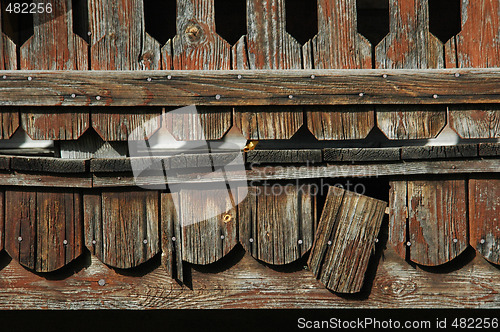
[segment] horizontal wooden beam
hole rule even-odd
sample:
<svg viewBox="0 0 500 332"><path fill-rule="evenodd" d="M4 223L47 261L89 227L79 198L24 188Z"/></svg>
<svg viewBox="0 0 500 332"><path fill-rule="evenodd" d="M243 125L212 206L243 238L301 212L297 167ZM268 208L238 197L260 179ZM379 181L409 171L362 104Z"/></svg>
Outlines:
<svg viewBox="0 0 500 332"><path fill-rule="evenodd" d="M394 104L500 103L500 69L445 69L441 70L299 70L277 71L263 70L241 71L0 71L0 106L168 106L205 105L227 106L276 105L286 106L301 105Z"/></svg>

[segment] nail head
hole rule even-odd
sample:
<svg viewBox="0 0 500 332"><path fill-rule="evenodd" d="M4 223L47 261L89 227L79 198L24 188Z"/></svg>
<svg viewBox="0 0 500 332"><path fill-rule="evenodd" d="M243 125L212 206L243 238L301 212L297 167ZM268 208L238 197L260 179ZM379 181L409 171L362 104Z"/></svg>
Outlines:
<svg viewBox="0 0 500 332"><path fill-rule="evenodd" d="M168 75L167 78L169 80L173 77L170 75Z"/></svg>
<svg viewBox="0 0 500 332"><path fill-rule="evenodd" d="M147 238L146 240L145 238L143 241L144 244L147 244L148 242Z"/></svg>
<svg viewBox="0 0 500 332"><path fill-rule="evenodd" d="M153 81L152 80L152 78L148 77L147 80L149 82Z"/></svg>
<svg viewBox="0 0 500 332"><path fill-rule="evenodd" d="M96 100L100 100L102 98L100 96L96 96Z"/></svg>
<svg viewBox="0 0 500 332"><path fill-rule="evenodd" d="M293 99L295 97L293 95L289 95L288 97L289 99Z"/></svg>
<svg viewBox="0 0 500 332"><path fill-rule="evenodd" d="M76 98L76 94L72 93L74 94L71 94L71 96L72 98Z"/></svg>
<svg viewBox="0 0 500 332"><path fill-rule="evenodd" d="M176 237L172 237L172 241L175 242L176 241Z"/></svg>
<svg viewBox="0 0 500 332"><path fill-rule="evenodd" d="M454 238L453 241L453 243L457 243L458 241L458 239Z"/></svg>
<svg viewBox="0 0 500 332"><path fill-rule="evenodd" d="M18 241L21 242L23 240L22 237L18 237Z"/></svg>
<svg viewBox="0 0 500 332"><path fill-rule="evenodd" d="M298 240L298 244L303 244L303 240Z"/></svg>
<svg viewBox="0 0 500 332"><path fill-rule="evenodd" d="M92 240L92 244L96 245L95 244L98 242L96 240Z"/></svg>
<svg viewBox="0 0 500 332"><path fill-rule="evenodd" d="M68 241L67 240L63 240L63 244L66 245L68 244Z"/></svg>
<svg viewBox="0 0 500 332"><path fill-rule="evenodd" d="M362 97L364 96L364 93L359 93L359 96Z"/></svg>
<svg viewBox="0 0 500 332"><path fill-rule="evenodd" d="M254 241L253 237L252 239L251 237L249 240L250 243L253 243Z"/></svg>
<svg viewBox="0 0 500 332"><path fill-rule="evenodd" d="M439 96L436 94L434 94L433 97L435 99L437 99Z"/></svg>
<svg viewBox="0 0 500 332"><path fill-rule="evenodd" d="M315 75L311 75L311 79L315 79L317 77Z"/></svg>
<svg viewBox="0 0 500 332"><path fill-rule="evenodd" d="M481 239L480 242L482 244L484 244L486 242L485 239Z"/></svg>
<svg viewBox="0 0 500 332"><path fill-rule="evenodd" d="M221 99L221 95L217 94L215 97L216 100L220 100Z"/></svg>
<svg viewBox="0 0 500 332"><path fill-rule="evenodd" d="M387 74L383 74L383 78L388 78L388 75Z"/></svg>
<svg viewBox="0 0 500 332"><path fill-rule="evenodd" d="M100 279L98 282L99 287L100 286L104 286L106 283L104 279Z"/></svg>
<svg viewBox="0 0 500 332"><path fill-rule="evenodd" d="M455 73L455 77L460 77L460 73Z"/></svg>
<svg viewBox="0 0 500 332"><path fill-rule="evenodd" d="M332 241L328 241L327 243L329 246L332 245Z"/></svg>
<svg viewBox="0 0 500 332"><path fill-rule="evenodd" d="M225 237L226 236L222 235L219 237L223 240Z"/></svg>
<svg viewBox="0 0 500 332"><path fill-rule="evenodd" d="M411 242L409 240L406 244L407 246L411 246Z"/></svg>
<svg viewBox="0 0 500 332"><path fill-rule="evenodd" d="M240 79L242 78L242 75L238 75L237 78Z"/></svg>
<svg viewBox="0 0 500 332"><path fill-rule="evenodd" d="M26 79L28 79L28 81L32 81L32 77L30 76Z"/></svg>
<svg viewBox="0 0 500 332"><path fill-rule="evenodd" d="M3 79L7 79L7 76L5 75L3 75Z"/></svg>

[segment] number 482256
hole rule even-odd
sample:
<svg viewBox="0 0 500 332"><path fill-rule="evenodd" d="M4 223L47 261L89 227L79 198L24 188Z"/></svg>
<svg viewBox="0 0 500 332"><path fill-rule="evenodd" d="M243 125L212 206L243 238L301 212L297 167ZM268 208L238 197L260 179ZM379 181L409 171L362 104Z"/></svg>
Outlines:
<svg viewBox="0 0 500 332"><path fill-rule="evenodd" d="M52 5L49 1L48 3L9 3L6 8L6 12L10 13L19 14L33 14L37 13L41 14L46 13L52 13L53 10Z"/></svg>

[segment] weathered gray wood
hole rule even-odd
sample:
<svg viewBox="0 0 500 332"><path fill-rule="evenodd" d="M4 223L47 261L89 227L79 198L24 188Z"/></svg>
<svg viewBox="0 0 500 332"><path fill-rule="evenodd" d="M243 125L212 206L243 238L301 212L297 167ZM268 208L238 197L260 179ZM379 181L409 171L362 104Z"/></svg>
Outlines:
<svg viewBox="0 0 500 332"><path fill-rule="evenodd" d="M483 143L479 144L479 155L482 156L500 156L500 143Z"/></svg>
<svg viewBox="0 0 500 332"><path fill-rule="evenodd" d="M4 248L4 238L5 228L4 230L5 222L5 192L2 188L2 190L0 190L0 250L1 252Z"/></svg>
<svg viewBox="0 0 500 332"><path fill-rule="evenodd" d="M19 113L17 107L0 107L0 139L7 139L11 138L14 133L15 133L19 126Z"/></svg>
<svg viewBox="0 0 500 332"><path fill-rule="evenodd" d="M160 157L133 157L131 158L113 158L91 159L90 162L90 172L100 173L121 172L132 172L134 168L144 170L160 170L169 169L170 164L169 159Z"/></svg>
<svg viewBox="0 0 500 332"><path fill-rule="evenodd" d="M45 187L68 188L92 188L92 176L89 174L51 174L49 173L39 174L16 172L0 172L0 185L30 187Z"/></svg>
<svg viewBox="0 0 500 332"><path fill-rule="evenodd" d="M318 0L318 34L303 46L304 67L308 69L368 69L372 67L371 45L364 37L357 32L357 13L355 0L333 0ZM365 138L375 125L373 108L357 108L353 107L339 108L330 108L315 108L307 109L307 123L309 129L317 139L324 140L359 139Z"/></svg>
<svg viewBox="0 0 500 332"><path fill-rule="evenodd" d="M125 269L135 267L149 260L160 251L159 236L159 194L155 191L126 191L122 192L104 192L92 195L88 198L84 196L84 214L86 246L104 263L116 268Z"/></svg>
<svg viewBox="0 0 500 332"><path fill-rule="evenodd" d="M3 10L0 14L0 70L13 70L17 69L17 65L16 46L13 42L7 35L3 33L2 29L3 27L2 20Z"/></svg>
<svg viewBox="0 0 500 332"><path fill-rule="evenodd" d="M9 170L10 168L11 158L13 157L9 156L6 156L0 155L0 170Z"/></svg>
<svg viewBox="0 0 500 332"><path fill-rule="evenodd" d="M299 185L287 184L276 184L276 186L265 186L249 187L247 196L238 206L239 239L242 246L256 258L267 263L278 265L288 264L302 257L312 246L316 222L316 198L312 193L311 186L305 184Z"/></svg>
<svg viewBox="0 0 500 332"><path fill-rule="evenodd" d="M407 205L408 195L408 185L406 180L402 179L398 180L390 181L389 206L389 231L388 242L394 249L397 254L404 259L406 259L406 253L408 222L408 209Z"/></svg>
<svg viewBox="0 0 500 332"><path fill-rule="evenodd" d="M246 162L251 164L270 163L317 163L322 161L322 154L321 150L317 149L307 149L302 150L256 150L250 151L246 153Z"/></svg>
<svg viewBox="0 0 500 332"><path fill-rule="evenodd" d="M363 285L370 256L374 252L375 242L379 232L387 203L365 196L357 194L332 186L329 189L322 215L315 236L315 240L308 263L309 267L316 278L330 290L341 293L359 293Z"/></svg>
<svg viewBox="0 0 500 332"><path fill-rule="evenodd" d="M169 131L176 140L183 141L208 140L214 140L221 139L232 126L232 109L228 107L209 107L197 106L195 112L169 112L165 114L164 119L167 130Z"/></svg>
<svg viewBox="0 0 500 332"><path fill-rule="evenodd" d="M375 49L375 56L376 68L413 69L444 68L443 44L429 32L429 17L428 0L408 0L404 1L389 0L390 12L390 32ZM381 108L377 110L377 121L381 130L391 139L419 139L436 137L446 124L446 114L439 110L422 108L422 112L400 113ZM435 94L439 97L438 92L429 92L430 95Z"/></svg>
<svg viewBox="0 0 500 332"><path fill-rule="evenodd" d="M162 260L162 265L166 270L169 276L183 282L184 280L183 274L182 249L182 230L176 206L180 206L178 193L161 193L161 230Z"/></svg>
<svg viewBox="0 0 500 332"><path fill-rule="evenodd" d="M403 160L426 159L442 159L461 158L478 157L478 144L459 144L459 145L447 146L409 146L401 148L401 156Z"/></svg>
<svg viewBox="0 0 500 332"><path fill-rule="evenodd" d="M426 181L408 181L408 225L410 252L410 259L416 263L428 266L435 266L447 263L463 252L469 245L466 196L466 186L464 180L430 180Z"/></svg>
<svg viewBox="0 0 500 332"><path fill-rule="evenodd" d="M472 139L500 138L500 109L495 105L480 105L476 106L462 105L450 105L449 120L451 128L455 130L461 138Z"/></svg>
<svg viewBox="0 0 500 332"><path fill-rule="evenodd" d="M77 140L67 141L60 141L59 143L60 157L66 159L79 159L102 158L118 158L127 156L128 146L128 142L104 142L101 138L94 130L89 130Z"/></svg>
<svg viewBox="0 0 500 332"><path fill-rule="evenodd" d="M469 182L469 215L470 243L476 250L481 255L490 262L496 264L500 264L500 177L494 175L483 177L478 177L473 175Z"/></svg>
<svg viewBox="0 0 500 332"><path fill-rule="evenodd" d="M285 0L247 0L247 35L242 37L233 48L233 69L276 69L303 69L300 44L286 31ZM267 139L290 139L303 124L303 116L302 109L286 108L261 107L258 111L256 108L235 108L234 117L234 125L238 127L246 138L254 140ZM293 99L292 93L286 98Z"/></svg>
<svg viewBox="0 0 500 332"><path fill-rule="evenodd" d="M236 198L231 196L231 192L226 189L206 189L200 188L196 190L186 189L181 190L179 194L179 203L177 207L181 211L177 211L180 228L182 252L182 259L190 263L204 265L214 263L229 253L237 243L236 209L235 204ZM174 224L174 228L179 227Z"/></svg>
<svg viewBox="0 0 500 332"><path fill-rule="evenodd" d="M18 261L23 265L38 272L51 272L59 269L82 254L83 247L82 218L80 213L81 205L80 194L74 191L63 192L44 190L7 190L5 197L6 216L5 235L5 247L10 256Z"/></svg>
<svg viewBox="0 0 500 332"><path fill-rule="evenodd" d="M309 166L303 165L299 167L273 166L254 167L246 172L226 170L224 175L204 172L168 174L168 184L189 183L196 183L194 184L231 181L252 181L298 179L332 178L343 177L378 177L383 176L449 174L488 173L498 173L500 169L500 159L485 159L483 160L426 161L409 161L393 163L357 164L336 164L317 166ZM135 178L128 175L119 175L93 174L93 187L117 187L141 185L146 186L163 184L167 183L165 177L147 176ZM3 175L0 172L0 185Z"/></svg>
<svg viewBox="0 0 500 332"><path fill-rule="evenodd" d="M236 166L243 166L239 161L238 157L241 156L241 152L220 152L222 153L187 154L183 154L171 156L166 159L170 164L166 165L173 169L191 168L216 167L221 167L226 166L231 163L231 165Z"/></svg>
<svg viewBox="0 0 500 332"><path fill-rule="evenodd" d="M400 148L329 148L327 149L323 149L323 157L324 161L335 161L339 162L346 161L364 161L368 162L373 161L395 161L400 160L400 155L401 151Z"/></svg>
<svg viewBox="0 0 500 332"><path fill-rule="evenodd" d="M7 71L2 73L7 77L0 80L0 106L161 106L210 105L214 106L327 105L382 104L460 104L500 103L500 69L487 69L421 70L299 70L275 71L269 70L247 71L141 71L134 72L116 71L83 71L47 72ZM116 112L123 113L123 109Z"/></svg>
<svg viewBox="0 0 500 332"><path fill-rule="evenodd" d="M88 168L88 160L82 159L72 159L70 160L58 158L44 157L30 157L14 156L11 160L10 168L14 170L36 172L61 173L85 173Z"/></svg>

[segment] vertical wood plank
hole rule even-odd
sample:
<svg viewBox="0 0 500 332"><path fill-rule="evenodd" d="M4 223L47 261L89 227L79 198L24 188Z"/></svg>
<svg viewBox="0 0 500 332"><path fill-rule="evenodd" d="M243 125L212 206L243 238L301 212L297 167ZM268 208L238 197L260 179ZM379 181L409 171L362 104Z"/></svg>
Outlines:
<svg viewBox="0 0 500 332"><path fill-rule="evenodd" d="M341 293L356 293L361 291L370 256L373 251L382 221L387 203L335 187L330 187L315 237L315 242L308 263L310 269L316 277L330 290Z"/></svg>
<svg viewBox="0 0 500 332"><path fill-rule="evenodd" d="M285 0L247 0L247 35L242 37L233 48L233 69L303 69L300 44L290 35L285 31ZM247 139L289 139L303 125L303 112L301 108L292 108L288 109L267 107L261 108L259 112L255 112L252 108L235 108L234 123L242 132Z"/></svg>
<svg viewBox="0 0 500 332"><path fill-rule="evenodd" d="M0 107L0 139L7 139L11 138L19 126L19 115L18 108L8 107Z"/></svg>
<svg viewBox="0 0 500 332"><path fill-rule="evenodd" d="M480 254L491 263L500 264L500 178L493 175L489 177L474 177L469 180L469 201L470 235L470 243L476 250Z"/></svg>
<svg viewBox="0 0 500 332"><path fill-rule="evenodd" d="M2 190L0 190L0 250L1 252L4 248L4 244L5 224L5 192L2 188Z"/></svg>
<svg viewBox="0 0 500 332"><path fill-rule="evenodd" d="M407 200L408 196L407 191L407 181L405 180L390 181L389 208L390 206L389 215L389 237L388 241L393 247L398 255L405 259L406 257L407 230L408 218Z"/></svg>
<svg viewBox="0 0 500 332"><path fill-rule="evenodd" d="M72 0L43 0L37 3L45 4L51 3L53 9L51 13L33 13L34 35L20 47L20 68L24 70L88 70L88 47L86 42L73 32ZM89 111L66 109L55 113L53 109L44 109L34 108L21 111L21 119L23 128L30 138L40 140L51 140L78 139L89 127Z"/></svg>
<svg viewBox="0 0 500 332"><path fill-rule="evenodd" d="M316 222L315 206L317 201L309 185L289 185L250 187L246 198L238 206L239 239L242 246L256 258L270 264L281 265L290 263L302 257L312 246Z"/></svg>
<svg viewBox="0 0 500 332"><path fill-rule="evenodd" d="M227 190L221 189L202 189L196 190L186 189L179 192L180 213L179 211L182 239L182 259L190 263L203 265L210 264L222 258L231 251L237 243L236 220L236 208L234 205L235 198L231 199ZM220 211L224 212L213 215Z"/></svg>
<svg viewBox="0 0 500 332"><path fill-rule="evenodd" d="M160 52L160 44L145 32L144 4L142 0L88 0L91 38L91 70L154 70L161 69ZM149 109L129 111L121 109L119 111L106 108L92 111L92 125L104 141L122 141L128 139L128 134L138 127L145 125L147 137L151 136L160 126L159 116L162 110L156 109Z"/></svg>
<svg viewBox="0 0 500 332"><path fill-rule="evenodd" d="M357 13L355 0L318 0L318 34L303 46L304 64L305 69L372 69L371 44L362 35L357 32ZM333 108L327 107L325 108L307 108L307 123L309 129L318 140L364 139L375 125L373 107L351 107Z"/></svg>
<svg viewBox="0 0 500 332"><path fill-rule="evenodd" d="M410 259L417 264L432 266L440 265L448 262L455 258L467 248L469 242L467 233L468 227L467 221L466 186L465 180L434 180L432 181L408 181L408 193L409 215L408 219L410 250Z"/></svg>
<svg viewBox="0 0 500 332"><path fill-rule="evenodd" d="M487 68L500 66L500 2L496 0L462 0L461 14L462 22L462 31L446 44L446 54L447 62L451 67L468 68ZM500 109L495 105L480 108L476 106L450 105L449 115L450 119L450 126L463 138L500 138Z"/></svg>
<svg viewBox="0 0 500 332"><path fill-rule="evenodd" d="M147 261L159 252L159 232L158 228L159 208L159 197L157 191L129 191L125 192L102 192L100 205L95 203L99 198L91 195L84 199L86 242L87 247L104 263L113 267L123 269L135 267ZM90 204L95 204L94 209ZM94 239L96 243L92 244Z"/></svg>
<svg viewBox="0 0 500 332"><path fill-rule="evenodd" d="M182 237L178 211L176 209L176 205L179 206L179 193L161 193L161 234L162 256L162 265L171 277L183 282L183 274L182 251L181 241Z"/></svg>
<svg viewBox="0 0 500 332"><path fill-rule="evenodd" d="M80 215L80 194L76 192L62 192L55 190L44 190L32 191L7 191L5 204L6 210L6 231L5 235L6 247L9 254L23 265L38 272L51 272L61 268L82 254L82 221Z"/></svg>
<svg viewBox="0 0 500 332"><path fill-rule="evenodd" d="M383 69L413 69L444 68L443 44L429 32L429 19L428 0L390 0L390 32L375 49L375 58L376 68ZM398 109L381 107L376 110L377 123L380 129L390 139L423 139L436 137L446 124L446 116L445 109L425 109L409 112L402 112Z"/></svg>

